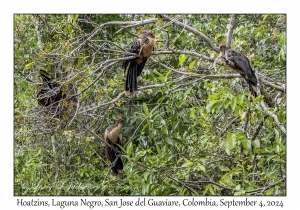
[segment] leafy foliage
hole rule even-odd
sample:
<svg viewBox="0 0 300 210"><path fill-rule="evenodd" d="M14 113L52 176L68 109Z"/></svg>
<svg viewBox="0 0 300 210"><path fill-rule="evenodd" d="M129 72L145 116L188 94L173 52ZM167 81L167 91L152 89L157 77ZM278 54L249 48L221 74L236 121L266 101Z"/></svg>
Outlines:
<svg viewBox="0 0 300 210"><path fill-rule="evenodd" d="M14 191L15 195L286 195L286 136L276 120L286 128L286 97L282 87L286 81L286 15L236 15L232 44L234 48L245 54L251 61L252 66L259 69L259 77L267 81L263 86L275 105L264 109L261 104L266 99L264 94L250 102L246 82L228 67L217 62L217 73L213 66L218 53L196 34L157 15L134 15L128 14L116 15L67 15L14 15L14 90L15 94L14 103L15 140ZM140 90L132 97L124 96L124 75L121 62L134 37L141 33L142 27L153 30L157 40L155 51L148 60L142 74L138 79ZM105 156L103 134L108 125L113 124L117 115L122 115L125 119L123 130L123 148L124 177L112 181L110 169ZM63 92L68 95L76 94L79 102L74 105L65 100L62 105L66 111L58 118L52 110L39 106L35 97L41 83L39 75L40 68L45 70L62 85ZM227 15L170 15L169 17L186 24L205 35L216 45L225 40L231 16Z"/></svg>

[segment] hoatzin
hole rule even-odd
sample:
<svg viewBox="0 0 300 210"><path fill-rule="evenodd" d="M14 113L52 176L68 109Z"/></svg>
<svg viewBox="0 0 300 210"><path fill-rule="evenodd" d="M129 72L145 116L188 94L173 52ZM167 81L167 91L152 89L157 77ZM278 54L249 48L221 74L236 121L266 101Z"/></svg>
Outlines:
<svg viewBox="0 0 300 210"><path fill-rule="evenodd" d="M46 107L53 104L58 104L58 102L66 97L66 95L62 93L61 87L58 83L54 81L46 71L42 70L40 70L41 77L43 82L43 84L40 90L37 94L37 99L39 104L42 106Z"/></svg>
<svg viewBox="0 0 300 210"><path fill-rule="evenodd" d="M106 144L105 145L106 155L109 160L111 164L111 168L114 176L116 176L123 171L123 164L122 160L120 156L121 152L121 150L117 144L121 145L122 141L122 136L121 131L124 121L121 117L114 126L112 125L108 127L105 131L105 140Z"/></svg>
<svg viewBox="0 0 300 210"><path fill-rule="evenodd" d="M257 80L254 71L253 71L249 60L246 56L239 52L223 45L220 45L219 50L221 54L221 57L226 64L241 74L241 75L247 82L249 86L249 90L254 97L257 97Z"/></svg>
<svg viewBox="0 0 300 210"><path fill-rule="evenodd" d="M137 78L141 73L144 67L148 57L151 55L154 48L155 40L154 42L155 37L150 29L149 31L144 31L140 37L134 40L134 41L131 47L128 51L131 53L135 53L139 56L130 60L124 60L123 64L124 72L125 73L128 67L128 69L125 84L125 90L127 95L129 90L129 94L134 93L132 92L137 91ZM126 57L131 55L125 54L125 55Z"/></svg>

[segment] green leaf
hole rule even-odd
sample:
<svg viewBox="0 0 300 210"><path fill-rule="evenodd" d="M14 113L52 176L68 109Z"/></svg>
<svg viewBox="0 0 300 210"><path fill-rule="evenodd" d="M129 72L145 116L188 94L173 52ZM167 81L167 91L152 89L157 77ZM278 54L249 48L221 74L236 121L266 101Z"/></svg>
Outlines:
<svg viewBox="0 0 300 210"><path fill-rule="evenodd" d="M25 67L26 71L27 69L28 71L35 62L32 62L27 64L26 63Z"/></svg>
<svg viewBox="0 0 300 210"><path fill-rule="evenodd" d="M178 139L174 138L173 140L181 145L185 145L186 144L182 141Z"/></svg>
<svg viewBox="0 0 300 210"><path fill-rule="evenodd" d="M21 86L23 89L27 89L28 87L28 82L27 81L23 81L21 82Z"/></svg>
<svg viewBox="0 0 300 210"><path fill-rule="evenodd" d="M179 65L182 65L188 57L188 55L180 55L179 58Z"/></svg>
<svg viewBox="0 0 300 210"><path fill-rule="evenodd" d="M127 146L126 147L128 157L129 155L130 157L133 147L132 146L132 142L129 142Z"/></svg>
<svg viewBox="0 0 300 210"><path fill-rule="evenodd" d="M172 69L168 71L165 76L167 78L169 75L173 70L174 69Z"/></svg>
<svg viewBox="0 0 300 210"><path fill-rule="evenodd" d="M226 166L224 166L220 165L219 167L221 171L230 171L230 169Z"/></svg>
<svg viewBox="0 0 300 210"><path fill-rule="evenodd" d="M235 148L236 144L236 139L235 135L229 132L227 135L227 137L225 141L224 142L225 151L229 156L231 153L231 149Z"/></svg>
<svg viewBox="0 0 300 210"><path fill-rule="evenodd" d="M160 149L158 145L156 143L156 148L159 156L161 157L161 153L162 154Z"/></svg>
<svg viewBox="0 0 300 210"><path fill-rule="evenodd" d="M230 187L234 187L236 185L234 180L232 178L230 174L231 173L228 173L224 175L219 182L224 185Z"/></svg>
<svg viewBox="0 0 300 210"><path fill-rule="evenodd" d="M207 184L203 193L203 195L206 195L207 191L211 188L212 184Z"/></svg>
<svg viewBox="0 0 300 210"><path fill-rule="evenodd" d="M234 97L233 96L231 106L233 111L235 111L237 99L238 98Z"/></svg>
<svg viewBox="0 0 300 210"><path fill-rule="evenodd" d="M262 95L257 96L256 99L255 97L253 101L256 102L261 102L263 100Z"/></svg>
<svg viewBox="0 0 300 210"><path fill-rule="evenodd" d="M185 162L181 167L191 167L193 164L193 162L189 161Z"/></svg>
<svg viewBox="0 0 300 210"><path fill-rule="evenodd" d="M205 167L203 165L199 164L198 163L198 167L199 167L201 171L206 172Z"/></svg>
<svg viewBox="0 0 300 210"><path fill-rule="evenodd" d="M166 82L167 81L167 77L166 77L160 73L155 71L153 73L158 76L157 79L162 82Z"/></svg>
<svg viewBox="0 0 300 210"><path fill-rule="evenodd" d="M91 56L84 56L86 57L81 58L83 57L78 58L77 62L77 66L78 68L82 67L82 65L83 61L90 57Z"/></svg>
<svg viewBox="0 0 300 210"><path fill-rule="evenodd" d="M215 192L213 188L211 187L210 186L209 190L212 195L215 195Z"/></svg>
<svg viewBox="0 0 300 210"><path fill-rule="evenodd" d="M168 97L164 95L165 96L160 97L157 101L157 103L158 103L165 99L166 98Z"/></svg>
<svg viewBox="0 0 300 210"><path fill-rule="evenodd" d="M146 103L144 101L143 104L143 109L145 114L149 117L149 111Z"/></svg>
<svg viewBox="0 0 300 210"><path fill-rule="evenodd" d="M193 69L196 62L196 60L192 61L189 65L189 68L190 70Z"/></svg>
<svg viewBox="0 0 300 210"><path fill-rule="evenodd" d="M195 117L195 107L192 107L190 110L190 114L189 117L190 115L190 119L194 119Z"/></svg>
<svg viewBox="0 0 300 210"><path fill-rule="evenodd" d="M156 78L163 83L165 83L167 80L167 78L163 76L160 76Z"/></svg>
<svg viewBox="0 0 300 210"><path fill-rule="evenodd" d="M252 146L253 144L254 148L260 148L260 141L256 139L257 140L252 141Z"/></svg>

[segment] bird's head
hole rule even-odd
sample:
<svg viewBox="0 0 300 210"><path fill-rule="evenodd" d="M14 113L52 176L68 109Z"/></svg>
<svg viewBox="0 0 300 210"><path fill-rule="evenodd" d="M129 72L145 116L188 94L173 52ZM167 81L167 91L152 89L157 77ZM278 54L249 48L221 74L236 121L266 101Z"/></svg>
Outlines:
<svg viewBox="0 0 300 210"><path fill-rule="evenodd" d="M124 118L123 120L122 116L118 115L120 116L117 116L116 120L117 122L117 124L119 124L123 125L124 123Z"/></svg>
<svg viewBox="0 0 300 210"><path fill-rule="evenodd" d="M225 46L227 45L221 44L219 47L219 52L223 53L224 52L228 49L230 49Z"/></svg>
<svg viewBox="0 0 300 210"><path fill-rule="evenodd" d="M153 30L147 30L142 33L147 37L150 37L154 39L155 37L152 31Z"/></svg>

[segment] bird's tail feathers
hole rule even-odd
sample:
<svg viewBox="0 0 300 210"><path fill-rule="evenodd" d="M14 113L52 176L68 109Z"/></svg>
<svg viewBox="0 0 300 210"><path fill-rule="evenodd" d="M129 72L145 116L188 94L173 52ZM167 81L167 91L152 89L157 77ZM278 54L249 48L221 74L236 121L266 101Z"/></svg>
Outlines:
<svg viewBox="0 0 300 210"><path fill-rule="evenodd" d="M132 61L129 65L126 78L125 85L125 91L127 91L132 92L137 91L137 64L136 64L133 62Z"/></svg>
<svg viewBox="0 0 300 210"><path fill-rule="evenodd" d="M111 164L111 167L113 174L117 175L119 172L117 171L122 171L123 169L123 163L121 157L119 155L120 152L115 152L117 151L115 150L120 151L119 147L116 145L110 145L115 148L110 148L110 147L106 145L106 153L107 157L109 160Z"/></svg>
<svg viewBox="0 0 300 210"><path fill-rule="evenodd" d="M253 85L254 84L249 83L249 91L250 91L252 96L257 97L257 93L258 89L257 91L257 86Z"/></svg>

